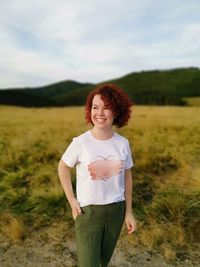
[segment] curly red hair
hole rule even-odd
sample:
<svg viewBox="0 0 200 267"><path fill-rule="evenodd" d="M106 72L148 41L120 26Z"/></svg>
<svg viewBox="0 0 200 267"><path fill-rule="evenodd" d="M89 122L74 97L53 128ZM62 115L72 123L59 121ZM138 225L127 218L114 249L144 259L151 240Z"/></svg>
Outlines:
<svg viewBox="0 0 200 267"><path fill-rule="evenodd" d="M111 109L114 115L114 119L113 124L114 125L119 128L123 127L123 126L127 125L131 115L131 108L133 104L131 100L127 94L120 88L117 86L113 84L105 84L97 86L93 91L91 91L87 97L85 109L85 116L87 123L92 123L91 116L91 111L93 99L95 95L100 95L105 104L111 107Z"/></svg>

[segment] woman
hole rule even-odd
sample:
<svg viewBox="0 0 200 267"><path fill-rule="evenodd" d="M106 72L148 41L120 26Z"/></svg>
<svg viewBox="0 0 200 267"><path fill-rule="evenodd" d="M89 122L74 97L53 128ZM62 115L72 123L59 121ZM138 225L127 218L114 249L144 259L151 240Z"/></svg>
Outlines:
<svg viewBox="0 0 200 267"><path fill-rule="evenodd" d="M112 84L105 84L99 86L88 95L85 109L86 121L93 125L92 129L74 138L72 142L66 150L61 159L58 166L59 177L63 188L72 210L72 215L75 221L79 266L82 267L106 267L110 261L120 233L124 219L129 234L133 233L136 229L136 222L132 213L132 181L131 168L133 164L128 140L113 131L113 125L119 128L125 126L128 122L130 118L132 102L124 91L120 88ZM76 167L76 198L74 195L70 175L70 168Z"/></svg>

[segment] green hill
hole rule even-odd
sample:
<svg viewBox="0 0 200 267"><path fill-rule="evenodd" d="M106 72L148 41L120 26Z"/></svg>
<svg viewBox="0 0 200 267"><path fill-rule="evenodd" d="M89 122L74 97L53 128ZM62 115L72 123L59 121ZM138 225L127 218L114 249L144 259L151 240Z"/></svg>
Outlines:
<svg viewBox="0 0 200 267"><path fill-rule="evenodd" d="M166 70L160 70L136 72L127 75L116 79L102 82L102 83L109 82L113 83L123 88L130 96L135 103L139 104L162 105L184 105L186 104L184 100L185 97L200 97L200 69L196 68L178 68L180 69ZM88 92L96 86L95 84L85 83L81 83L73 81L63 81L61 82L42 87L34 88L0 90L0 104L27 106L55 106L78 105L84 105Z"/></svg>
<svg viewBox="0 0 200 267"><path fill-rule="evenodd" d="M76 90L78 89L79 90L92 85L93 84L85 83L86 84L73 81L67 80L69 81L64 81L42 87L32 88L12 89L0 90L0 104L8 105L12 105L32 107L58 106L64 106L67 104L62 100L68 97L71 93L76 94ZM73 103L70 104L73 105Z"/></svg>
<svg viewBox="0 0 200 267"><path fill-rule="evenodd" d="M173 104L183 105L185 104L183 100L184 97L189 97L200 96L200 70L197 68L185 68L180 69L169 70L159 71L147 71L136 73L132 73L125 76L121 78L111 81L124 88L133 99L136 103L143 104L154 104L169 105L167 104L175 105Z"/></svg>

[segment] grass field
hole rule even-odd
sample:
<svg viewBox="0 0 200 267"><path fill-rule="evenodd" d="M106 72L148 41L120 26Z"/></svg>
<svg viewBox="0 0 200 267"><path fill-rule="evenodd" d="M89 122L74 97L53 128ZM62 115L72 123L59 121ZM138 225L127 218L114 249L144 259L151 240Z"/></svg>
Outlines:
<svg viewBox="0 0 200 267"><path fill-rule="evenodd" d="M168 261L180 256L200 240L200 114L200 107L159 107L137 106L133 108L133 115L129 125L117 131L129 139L135 164L133 171L133 209L138 221L138 230L136 234L127 237L125 228L121 236L134 246L145 246L149 251L159 250ZM73 227L73 222L70 210L60 184L57 173L57 163L74 135L75 137L91 127L85 124L83 107L30 109L15 107L0 106L0 228L0 232L6 235L9 240L15 242L24 238L29 231L36 231L45 226L66 222L70 234ZM75 170L72 171L73 186L75 186Z"/></svg>
<svg viewBox="0 0 200 267"><path fill-rule="evenodd" d="M186 101L188 107L189 106L200 107L200 97L187 97L182 99L185 101Z"/></svg>

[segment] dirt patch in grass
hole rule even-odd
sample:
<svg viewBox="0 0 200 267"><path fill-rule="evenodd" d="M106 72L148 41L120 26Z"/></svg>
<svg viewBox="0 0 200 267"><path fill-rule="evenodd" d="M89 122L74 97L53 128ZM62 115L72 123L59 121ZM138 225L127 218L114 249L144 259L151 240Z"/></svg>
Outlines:
<svg viewBox="0 0 200 267"><path fill-rule="evenodd" d="M73 233L71 233L67 236L59 231L55 234L54 229L45 229L31 233L22 242L14 242L10 241L4 236L0 236L0 266L3 267L52 267L77 267L77 258L76 243L73 237ZM166 261L163 256L156 251L149 251L137 246L132 245L123 238L120 238L111 261L110 263L110 267L171 267L175 266L178 267L196 267L200 266L200 255L199 257L200 246L193 250L188 251L187 254L179 255L180 259Z"/></svg>

